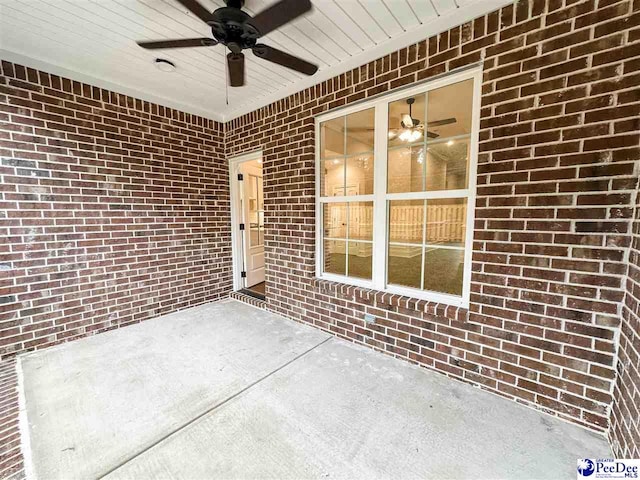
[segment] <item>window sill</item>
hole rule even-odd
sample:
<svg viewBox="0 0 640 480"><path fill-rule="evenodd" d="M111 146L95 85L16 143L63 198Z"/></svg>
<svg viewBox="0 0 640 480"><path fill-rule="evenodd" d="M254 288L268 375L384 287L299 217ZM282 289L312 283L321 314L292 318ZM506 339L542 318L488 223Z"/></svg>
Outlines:
<svg viewBox="0 0 640 480"><path fill-rule="evenodd" d="M423 314L432 315L449 319L466 322L470 316L468 308L415 298L406 296L343 283L315 277L312 281L312 287L319 293L373 306L384 310L401 309L411 312L419 312Z"/></svg>

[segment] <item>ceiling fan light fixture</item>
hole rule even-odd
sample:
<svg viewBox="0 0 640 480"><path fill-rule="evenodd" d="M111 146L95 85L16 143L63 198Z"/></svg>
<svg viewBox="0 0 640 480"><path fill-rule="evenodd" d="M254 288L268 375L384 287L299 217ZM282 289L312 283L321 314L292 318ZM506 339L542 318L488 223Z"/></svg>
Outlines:
<svg viewBox="0 0 640 480"><path fill-rule="evenodd" d="M156 58L154 62L155 65L160 71L168 73L174 72L176 69L176 67L174 63L168 60L159 58Z"/></svg>
<svg viewBox="0 0 640 480"><path fill-rule="evenodd" d="M418 140L422 137L422 132L416 129L406 129L399 135L399 139L405 142L414 142Z"/></svg>

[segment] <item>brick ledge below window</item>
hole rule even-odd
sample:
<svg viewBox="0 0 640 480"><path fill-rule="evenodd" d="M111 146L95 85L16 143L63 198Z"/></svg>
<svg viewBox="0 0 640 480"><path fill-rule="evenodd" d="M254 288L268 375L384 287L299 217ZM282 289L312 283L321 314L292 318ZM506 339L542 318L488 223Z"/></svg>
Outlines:
<svg viewBox="0 0 640 480"><path fill-rule="evenodd" d="M358 303L369 305L380 309L389 310L393 308L400 308L408 310L465 322L469 320L469 310L466 308L425 300L390 293L346 284L325 279L313 278L311 282L311 287L319 293L334 295L340 298L352 300Z"/></svg>

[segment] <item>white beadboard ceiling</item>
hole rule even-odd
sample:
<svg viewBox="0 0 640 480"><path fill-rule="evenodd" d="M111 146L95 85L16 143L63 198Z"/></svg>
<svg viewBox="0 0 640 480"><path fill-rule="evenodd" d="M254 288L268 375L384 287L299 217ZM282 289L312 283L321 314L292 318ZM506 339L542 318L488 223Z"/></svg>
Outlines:
<svg viewBox="0 0 640 480"><path fill-rule="evenodd" d="M176 49L151 52L138 47L134 41L143 40L212 36L209 27L190 13L175 0L0 0L0 58L222 121L229 120L415 42L494 10L513 0L313 0L312 11L262 38L263 42L318 64L319 72L309 77L265 61L246 51L246 86L226 89L225 49L222 45L206 48ZM272 4L275 0L246 0L244 10L252 15ZM163 73L153 66L154 58L167 58L178 67L174 73ZM199 0L210 11L225 5L224 0Z"/></svg>

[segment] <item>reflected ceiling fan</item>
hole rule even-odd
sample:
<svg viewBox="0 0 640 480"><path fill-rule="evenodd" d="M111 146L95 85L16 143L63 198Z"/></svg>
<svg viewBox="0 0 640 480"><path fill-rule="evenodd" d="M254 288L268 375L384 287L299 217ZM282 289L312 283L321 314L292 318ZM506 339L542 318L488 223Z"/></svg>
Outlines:
<svg viewBox="0 0 640 480"><path fill-rule="evenodd" d="M211 27L213 38L199 38L136 42L140 46L146 49L186 48L191 47L208 47L222 44L230 50L227 59L230 86L239 87L245 85L245 71L243 50L250 49L258 57L307 75L313 75L319 69L316 65L265 44L257 43L257 39L265 35L311 10L310 0L281 0L252 17L241 9L245 0L225 0L226 6L209 13L197 0L176 0L196 16Z"/></svg>
<svg viewBox="0 0 640 480"><path fill-rule="evenodd" d="M412 106L415 102L415 98L411 97L405 101L409 106L409 113L403 114L400 120L400 128L390 128L389 133L389 139L395 139L396 137L403 141L410 142L415 142L421 137L425 128L424 123L417 119L413 118L412 113ZM428 122L427 126L431 128L456 123L457 119L454 117ZM427 130L426 132L427 138L435 139L440 136L438 133ZM350 131L373 131L375 128L359 128L349 128Z"/></svg>
<svg viewBox="0 0 640 480"><path fill-rule="evenodd" d="M412 106L415 102L415 98L407 98L406 102L409 106L409 113L401 115L400 129L389 129L389 138L393 139L397 137L402 141L413 142L418 140L422 135L422 133L425 129L424 123L417 119L413 118L412 113ZM446 125L456 123L456 118L453 117L449 118L428 122L428 127L437 127ZM440 137L438 133L426 130L426 137L432 139Z"/></svg>

